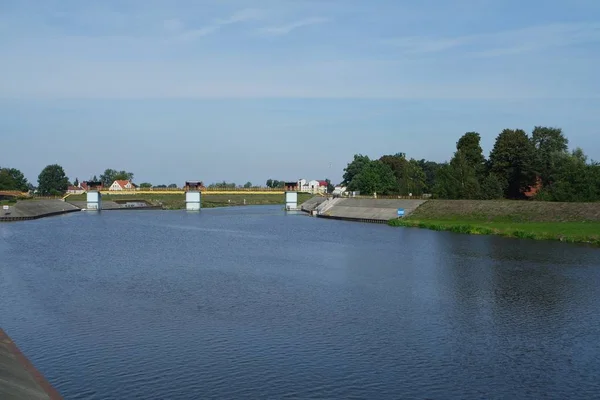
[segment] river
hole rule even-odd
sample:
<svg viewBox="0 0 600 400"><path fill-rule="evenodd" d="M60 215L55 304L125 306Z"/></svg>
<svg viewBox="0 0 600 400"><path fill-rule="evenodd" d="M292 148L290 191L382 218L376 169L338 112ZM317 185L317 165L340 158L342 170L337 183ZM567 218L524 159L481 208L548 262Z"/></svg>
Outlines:
<svg viewBox="0 0 600 400"><path fill-rule="evenodd" d="M278 206L205 209L198 214L181 211L106 211L100 214L80 213L32 221L0 225L0 325L66 399L228 399L232 398L363 399L588 399L600 397L600 250L578 245L467 235L318 219L302 215L286 215Z"/></svg>

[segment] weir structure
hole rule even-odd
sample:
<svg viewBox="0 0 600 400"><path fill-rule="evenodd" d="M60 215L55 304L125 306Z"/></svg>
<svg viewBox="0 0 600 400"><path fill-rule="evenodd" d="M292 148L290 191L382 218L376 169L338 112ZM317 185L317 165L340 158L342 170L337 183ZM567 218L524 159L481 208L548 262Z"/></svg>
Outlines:
<svg viewBox="0 0 600 400"><path fill-rule="evenodd" d="M285 194L285 209L288 211L294 211L298 209L298 193L295 191L286 191Z"/></svg>
<svg viewBox="0 0 600 400"><path fill-rule="evenodd" d="M101 188L102 184L101 182L87 182L88 188L86 196L87 204L87 210L92 211L99 211L102 209L100 188Z"/></svg>
<svg viewBox="0 0 600 400"><path fill-rule="evenodd" d="M186 181L184 190L185 190L186 201L185 199L186 206L186 210L191 211L199 211L201 208L201 188L203 187L203 183L199 181Z"/></svg>

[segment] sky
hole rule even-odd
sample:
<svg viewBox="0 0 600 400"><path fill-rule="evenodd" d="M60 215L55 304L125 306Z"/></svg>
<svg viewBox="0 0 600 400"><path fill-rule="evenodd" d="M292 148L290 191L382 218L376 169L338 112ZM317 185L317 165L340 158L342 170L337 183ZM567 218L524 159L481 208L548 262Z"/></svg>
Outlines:
<svg viewBox="0 0 600 400"><path fill-rule="evenodd" d="M329 178L337 184L347 163L358 153L372 157L403 152L409 157L443 162L451 157L459 137L467 131L479 131L486 156L503 128L520 128L530 132L535 125L562 127L572 148L581 147L593 159L600 159L600 0L423 0L417 1L387 0L0 0L0 165L21 169L32 183L45 165L59 163L70 178L87 179L109 168L134 172L137 183L167 184L195 180L263 184L269 178L284 180Z"/></svg>

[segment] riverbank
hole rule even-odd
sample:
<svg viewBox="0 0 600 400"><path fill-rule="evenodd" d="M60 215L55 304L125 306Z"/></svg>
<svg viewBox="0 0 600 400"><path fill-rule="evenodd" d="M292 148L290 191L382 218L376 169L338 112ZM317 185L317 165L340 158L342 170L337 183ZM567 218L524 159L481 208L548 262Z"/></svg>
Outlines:
<svg viewBox="0 0 600 400"><path fill-rule="evenodd" d="M49 400L60 400L62 397L24 355L6 333L0 328L0 399L28 400L30 399Z"/></svg>
<svg viewBox="0 0 600 400"><path fill-rule="evenodd" d="M507 237L543 240L554 240L573 243L587 243L600 246L600 203L564 203L502 200L496 201L448 200L429 200L416 209L410 216L404 219L392 219L388 222L391 226L416 227L442 231L471 234L496 235Z"/></svg>

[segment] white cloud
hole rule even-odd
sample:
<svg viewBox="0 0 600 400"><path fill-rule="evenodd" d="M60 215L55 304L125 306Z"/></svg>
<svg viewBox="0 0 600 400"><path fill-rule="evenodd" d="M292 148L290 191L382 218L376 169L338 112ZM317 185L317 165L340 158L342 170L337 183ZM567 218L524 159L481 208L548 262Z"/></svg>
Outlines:
<svg viewBox="0 0 600 400"><path fill-rule="evenodd" d="M221 25L225 25L235 23L248 21L260 19L264 16L264 12L260 10L256 9L244 9L234 13L234 14L229 17L225 19L217 19L215 24Z"/></svg>
<svg viewBox="0 0 600 400"><path fill-rule="evenodd" d="M177 32L181 31L184 27L184 25L182 21L178 19L174 18L175 19L170 19L163 21L163 25L164 29L170 32Z"/></svg>
<svg viewBox="0 0 600 400"><path fill-rule="evenodd" d="M303 27L319 24L325 23L331 21L327 18L317 17L309 18L293 22L286 25L276 26L267 27L260 29L260 32L267 35L284 35L288 34L294 30Z"/></svg>
<svg viewBox="0 0 600 400"><path fill-rule="evenodd" d="M181 40L191 40L210 35L217 32L224 26L260 19L264 14L261 10L255 9L245 9L238 11L226 18L215 19L214 22L206 26L200 28L185 30L176 37ZM169 20L164 22L170 26L166 30L175 31L180 31L184 24L178 20ZM174 29L168 29L170 28L176 28Z"/></svg>
<svg viewBox="0 0 600 400"><path fill-rule="evenodd" d="M452 37L404 37L389 39L383 41L400 49L409 54L426 53L434 53L460 49L468 54L480 56L497 56L515 54L552 48L581 44L600 42L600 23L558 23L554 24L543 25L505 31Z"/></svg>

